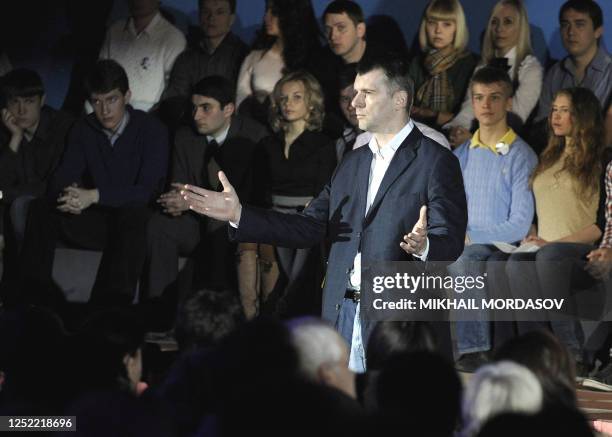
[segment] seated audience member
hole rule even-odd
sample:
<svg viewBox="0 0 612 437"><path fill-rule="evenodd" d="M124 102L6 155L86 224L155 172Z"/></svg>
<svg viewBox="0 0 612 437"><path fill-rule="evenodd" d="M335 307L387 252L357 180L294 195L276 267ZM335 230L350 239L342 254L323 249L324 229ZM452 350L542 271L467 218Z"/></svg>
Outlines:
<svg viewBox="0 0 612 437"><path fill-rule="evenodd" d="M200 290L185 298L179 305L174 334L180 349L182 352L191 350L211 348L236 329L244 318L242 308L235 295L229 291L220 292L211 290Z"/></svg>
<svg viewBox="0 0 612 437"><path fill-rule="evenodd" d="M459 111L469 84L469 81L478 59L466 49L469 38L469 34L462 6L459 0L431 0L424 12L419 31L419 41L422 52L410 62L409 73L415 82L415 101L412 110L412 117L434 127L439 127L450 121Z"/></svg>
<svg viewBox="0 0 612 437"><path fill-rule="evenodd" d="M112 59L118 62L126 71L131 88L132 96L132 106L139 110L148 111L157 104L165 88L176 58L185 49L186 41L181 31L175 27L160 14L158 0L129 0L130 17L116 22L108 29L99 57L101 59Z"/></svg>
<svg viewBox="0 0 612 437"><path fill-rule="evenodd" d="M304 378L309 381L335 388L352 398L356 398L355 385L355 374L348 368L349 356L350 351L347 343L331 325L319 319L309 317L290 320L288 324L292 341L298 353L300 370Z"/></svg>
<svg viewBox="0 0 612 437"><path fill-rule="evenodd" d="M526 122L530 114L536 105L541 91L543 70L539 62L532 53L530 38L529 23L526 10L521 0L501 0L494 6L485 31L480 62L475 71L488 65L506 69L514 85L511 113L509 123L516 131ZM471 130L474 117L469 88L458 115L443 127L450 128L449 140L453 148L461 145L471 137Z"/></svg>
<svg viewBox="0 0 612 437"><path fill-rule="evenodd" d="M503 361L481 367L468 382L464 395L462 406L463 412L463 429L461 435L467 437L471 437L476 435L484 423L497 415L504 413L536 413L541 410L543 397L542 388L536 376L526 367L509 361Z"/></svg>
<svg viewBox="0 0 612 437"><path fill-rule="evenodd" d="M504 343L495 353L494 361L512 361L527 367L538 379L543 391L543 407L548 408L559 406L564 406L570 408L576 408L575 378L575 365L568 349L552 334L543 330L529 332L525 334L511 339Z"/></svg>
<svg viewBox="0 0 612 437"><path fill-rule="evenodd" d="M356 93L353 85L356 75L356 69L351 65L347 65L341 72L338 78L339 88L340 89L338 103L344 119L344 125L341 137L336 140L336 155L337 161L339 164L344 155L353 149L357 136L362 133L358 125L355 108L352 103Z"/></svg>
<svg viewBox="0 0 612 437"><path fill-rule="evenodd" d="M267 125L267 114L270 96L276 84L286 72L304 69L310 71L316 76L319 63L318 55L321 50L319 29L310 0L266 0L266 11L264 17L264 24L255 41L252 50L245 59L240 69L237 87L236 106L240 111Z"/></svg>
<svg viewBox="0 0 612 437"><path fill-rule="evenodd" d="M426 351L433 352L437 351L437 340L434 331L429 323L406 321L388 321L378 323L374 329L368 341L366 359L368 366L366 373L357 373L356 378L357 395L361 404L369 411L377 411L376 390L378 377L385 364L394 357L404 353Z"/></svg>
<svg viewBox="0 0 612 437"><path fill-rule="evenodd" d="M440 436L452 436L459 423L461 408L461 397L462 387L460 379L450 362L438 354L427 351L398 354L387 361L377 381L377 396L381 435L399 435L396 431L412 429L415 435Z"/></svg>
<svg viewBox="0 0 612 437"><path fill-rule="evenodd" d="M159 194L164 185L168 159L168 143L166 130L157 119L128 105L131 95L125 70L114 60L100 60L88 75L86 85L94 112L76 123L70 134L62 160L50 180L46 197L33 200L30 205L23 247L20 258L22 280L49 284L51 277L55 248L58 241L77 247L104 251L91 299L100 302L129 303L133 301L136 284L141 272L146 252L146 224L150 215L149 205Z"/></svg>
<svg viewBox="0 0 612 437"><path fill-rule="evenodd" d="M460 258L447 269L454 276L476 277L486 272L490 281L495 277L491 270L501 263L488 264L486 260L495 261L497 250L491 243L498 241L512 243L520 242L527 234L533 219L534 211L533 195L529 186L529 179L537 164L537 157L529 145L508 126L507 115L512 103L512 84L506 72L496 68L486 67L477 71L472 78L471 91L473 111L480 126L470 141L463 144L454 151L460 163L468 202L468 223L465 249ZM484 310L478 320L466 321L458 312L456 330L458 352L462 356L457 364L459 370L471 372L486 361L486 352L492 348L490 324ZM487 299L487 288L470 291L470 298Z"/></svg>
<svg viewBox="0 0 612 437"><path fill-rule="evenodd" d="M590 89L598 99L604 113L611 114L612 94L612 58L606 49L602 39L604 30L602 10L595 0L568 0L562 6L559 13L560 31L563 45L568 53L566 57L552 66L544 80L536 121L544 121L548 117L555 94L562 89L572 87L584 87ZM612 145L612 126L608 125L606 134L607 138L606 145Z"/></svg>
<svg viewBox="0 0 612 437"><path fill-rule="evenodd" d="M2 214L0 229L4 229L6 248L3 259L5 275L15 273L15 265L18 248L22 241L26 222L28 204L31 199L44 194L48 179L57 166L63 152L68 132L73 122L72 116L45 105L45 92L41 78L36 72L24 69L15 69L2 78L1 93L6 102L6 108L2 109L2 125L0 129L0 210Z"/></svg>
<svg viewBox="0 0 612 437"><path fill-rule="evenodd" d="M334 144L321 130L324 116L323 96L320 85L312 75L302 71L286 74L276 85L272 95L270 114L270 123L275 134L264 138L260 144L264 169L260 173L266 176L266 191L271 199L272 209L285 213L301 212L309 202L318 195L329 181L336 166L336 156ZM300 315L305 313L314 314L318 313L316 292L321 282L315 273L319 251L308 248L295 249L276 247L278 265L286 280L281 302L287 308L279 307L280 312L286 311Z"/></svg>
<svg viewBox="0 0 612 437"><path fill-rule="evenodd" d="M153 298L160 297L168 287L174 285L178 276L178 256L194 255L198 258L201 282L209 289L235 289L236 279L234 254L236 245L229 241L227 231L220 221L202 219L191 212L179 192L185 184L194 184L216 190L219 185L217 172L223 170L238 192L255 203L262 203L255 197L261 190L256 189L255 167L254 163L257 142L266 135L264 128L254 121L236 115L234 103L235 94L234 87L229 80L220 76L210 76L199 81L192 89L193 121L192 126L182 126L175 135L170 176L170 190L160 196L158 203L163 211L153 215L148 225L147 262L147 296ZM239 268L245 268L246 260L240 259ZM257 269L255 264L250 269Z"/></svg>
<svg viewBox="0 0 612 437"><path fill-rule="evenodd" d="M24 306L11 309L4 308L0 315L0 414L5 415L34 414L62 414L64 408L69 399L66 386L72 376L68 370L69 361L67 343L68 337L60 318L54 313L41 307L33 306Z"/></svg>
<svg viewBox="0 0 612 437"><path fill-rule="evenodd" d="M236 0L199 0L199 16L201 32L197 41L177 57L166 88L161 100L177 96L189 98L193 86L203 78L214 75L226 77L232 84L236 83L240 67L248 51L246 44L230 30L236 18Z"/></svg>
<svg viewBox="0 0 612 437"><path fill-rule="evenodd" d="M120 390L135 394L142 375L142 348L145 334L144 327L134 312L127 310L106 310L90 317L79 330L73 339L72 368L74 373L75 391L82 393L101 390Z"/></svg>
<svg viewBox="0 0 612 437"><path fill-rule="evenodd" d="M566 305L564 309L570 316L576 316L571 290L571 268L565 263L584 256L591 251L602 233L598 226L597 214L599 199L599 182L602 170L601 158L603 150L603 124L599 102L590 90L583 88L569 88L556 93L549 118L550 128L549 141L531 178L531 184L534 194L537 218L537 227L533 225L528 237L522 241L540 247L537 252L512 254L506 266L506 274L511 295L515 298L552 297L565 299ZM552 330L576 360L579 375L588 370L582 348L582 329L577 321L560 321L550 314ZM535 328L533 322L518 322L519 335ZM526 320L539 320L531 317ZM527 263L518 261L536 261Z"/></svg>
<svg viewBox="0 0 612 437"><path fill-rule="evenodd" d="M357 64L362 58L366 52L368 45L366 38L366 25L364 15L360 6L358 3L350 0L334 0L328 4L323 14L323 22L328 43L330 49L336 56L340 57L344 64Z"/></svg>

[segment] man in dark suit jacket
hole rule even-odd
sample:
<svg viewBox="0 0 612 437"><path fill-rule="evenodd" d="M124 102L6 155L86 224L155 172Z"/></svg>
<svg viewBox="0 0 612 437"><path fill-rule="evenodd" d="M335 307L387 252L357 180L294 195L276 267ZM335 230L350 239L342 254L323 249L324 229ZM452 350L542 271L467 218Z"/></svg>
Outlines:
<svg viewBox="0 0 612 437"><path fill-rule="evenodd" d="M263 191L255 187L253 174L256 145L266 132L262 126L251 120L234 115L235 90L233 85L228 79L218 76L210 76L198 82L192 89L193 125L180 127L176 134L171 167L171 189L160 197L158 201L163 210L152 217L148 227L147 288L148 297L159 297L170 286L175 284L178 276L178 256L197 255L205 269L199 271L204 287L216 289L221 289L235 286L234 244L230 243L224 225L216 220L205 220L190 211L188 205L180 194L180 189L186 184L193 184L215 190L219 188L217 173L222 168L241 197L255 203L261 203L258 197Z"/></svg>
<svg viewBox="0 0 612 437"><path fill-rule="evenodd" d="M466 199L459 163L452 153L421 134L409 117L414 89L406 65L398 56L372 56L360 62L355 83L356 96L353 101L361 129L374 133L370 144L346 155L329 183L301 214L280 214L242 205L224 174L218 174L225 190L221 193L213 193L198 187L186 186L182 191L192 210L222 220L231 221L237 241L256 241L291 247L309 247L327 237L331 243L323 300L323 318L333 323L351 344L351 368L362 371L365 367L364 346L375 323L365 321L362 325L358 316L361 264L376 261L453 261L462 253L467 219Z"/></svg>

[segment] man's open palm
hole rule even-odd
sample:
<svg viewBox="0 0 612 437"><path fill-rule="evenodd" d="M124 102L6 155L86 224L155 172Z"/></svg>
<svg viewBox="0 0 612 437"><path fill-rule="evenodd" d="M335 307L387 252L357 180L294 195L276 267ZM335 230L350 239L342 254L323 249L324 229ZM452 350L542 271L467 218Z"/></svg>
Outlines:
<svg viewBox="0 0 612 437"><path fill-rule="evenodd" d="M219 192L207 190L193 185L185 185L181 193L189 205L189 208L197 213L222 221L230 221L234 223L238 223L240 219L241 207L239 199L233 187L225 175L221 170L218 174L219 179L223 187L223 191Z"/></svg>

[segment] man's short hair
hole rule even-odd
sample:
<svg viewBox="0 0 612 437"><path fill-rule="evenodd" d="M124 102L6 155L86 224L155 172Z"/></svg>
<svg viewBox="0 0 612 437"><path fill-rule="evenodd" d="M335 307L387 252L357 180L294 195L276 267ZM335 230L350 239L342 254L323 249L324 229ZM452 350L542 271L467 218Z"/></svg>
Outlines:
<svg viewBox="0 0 612 437"><path fill-rule="evenodd" d="M357 74L355 64L346 64L340 71L338 75L338 85L340 90L344 90L343 89L353 85Z"/></svg>
<svg viewBox="0 0 612 437"><path fill-rule="evenodd" d="M35 71L23 68L19 68L11 71L1 78L1 92L4 99L9 100L16 97L24 97L41 96L45 94L45 92L42 80L39 74Z"/></svg>
<svg viewBox="0 0 612 437"><path fill-rule="evenodd" d="M600 6L593 0L567 0L561 7L559 14L559 23L563 19L563 15L567 10L572 9L579 12L588 14L593 22L593 28L597 29L603 25L603 14Z"/></svg>
<svg viewBox="0 0 612 437"><path fill-rule="evenodd" d="M476 71L472 77L471 81L470 90L476 84L490 85L496 83L501 83L507 92L507 97L512 97L513 93L513 84L507 72L500 68L486 66Z"/></svg>
<svg viewBox="0 0 612 437"><path fill-rule="evenodd" d="M323 20L327 14L339 14L346 13L351 20L356 27L360 23L364 23L365 21L364 15L362 10L358 3L354 1L350 0L335 0L328 5L324 11L323 16Z"/></svg>
<svg viewBox="0 0 612 437"><path fill-rule="evenodd" d="M229 5L231 14L235 14L236 10L236 0L223 0L226 1ZM198 0L198 4L200 9L202 9L204 1L207 1L205 0Z"/></svg>
<svg viewBox="0 0 612 437"><path fill-rule="evenodd" d="M357 74L362 75L376 69L381 69L387 78L391 86L392 92L401 91L407 92L409 105L405 109L410 112L412 105L414 94L414 82L408 72L408 64L400 55L390 52L364 56L357 65Z"/></svg>
<svg viewBox="0 0 612 437"><path fill-rule="evenodd" d="M236 94L234 85L226 78L216 75L211 76L208 76L202 79L193 86L191 95L199 95L215 99L220 103L221 108L224 108L227 104L235 102Z"/></svg>
<svg viewBox="0 0 612 437"><path fill-rule="evenodd" d="M123 67L118 63L111 59L104 59L96 62L96 63L85 79L85 87L86 91L89 96L94 93L99 94L106 94L117 88L124 96L129 89L129 84L127 75Z"/></svg>
<svg viewBox="0 0 612 437"><path fill-rule="evenodd" d="M179 305L177 315L175 330L175 337L181 350L185 350L197 347L211 347L217 344L224 338L231 333L242 323L244 318L241 306L233 291L229 290L218 291L208 290L200 290L189 297Z"/></svg>

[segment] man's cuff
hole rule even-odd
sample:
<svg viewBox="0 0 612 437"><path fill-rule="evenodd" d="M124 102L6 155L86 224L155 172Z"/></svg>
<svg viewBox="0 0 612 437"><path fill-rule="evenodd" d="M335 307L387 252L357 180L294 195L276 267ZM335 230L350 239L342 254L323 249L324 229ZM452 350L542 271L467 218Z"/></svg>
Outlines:
<svg viewBox="0 0 612 437"><path fill-rule="evenodd" d="M429 249L429 240L427 236L426 243L423 253L421 255L417 255L415 254L414 256L422 261L426 261L428 255Z"/></svg>
<svg viewBox="0 0 612 437"><path fill-rule="evenodd" d="M229 221L230 226L233 228L237 229L239 225L239 222L235 222Z"/></svg>

